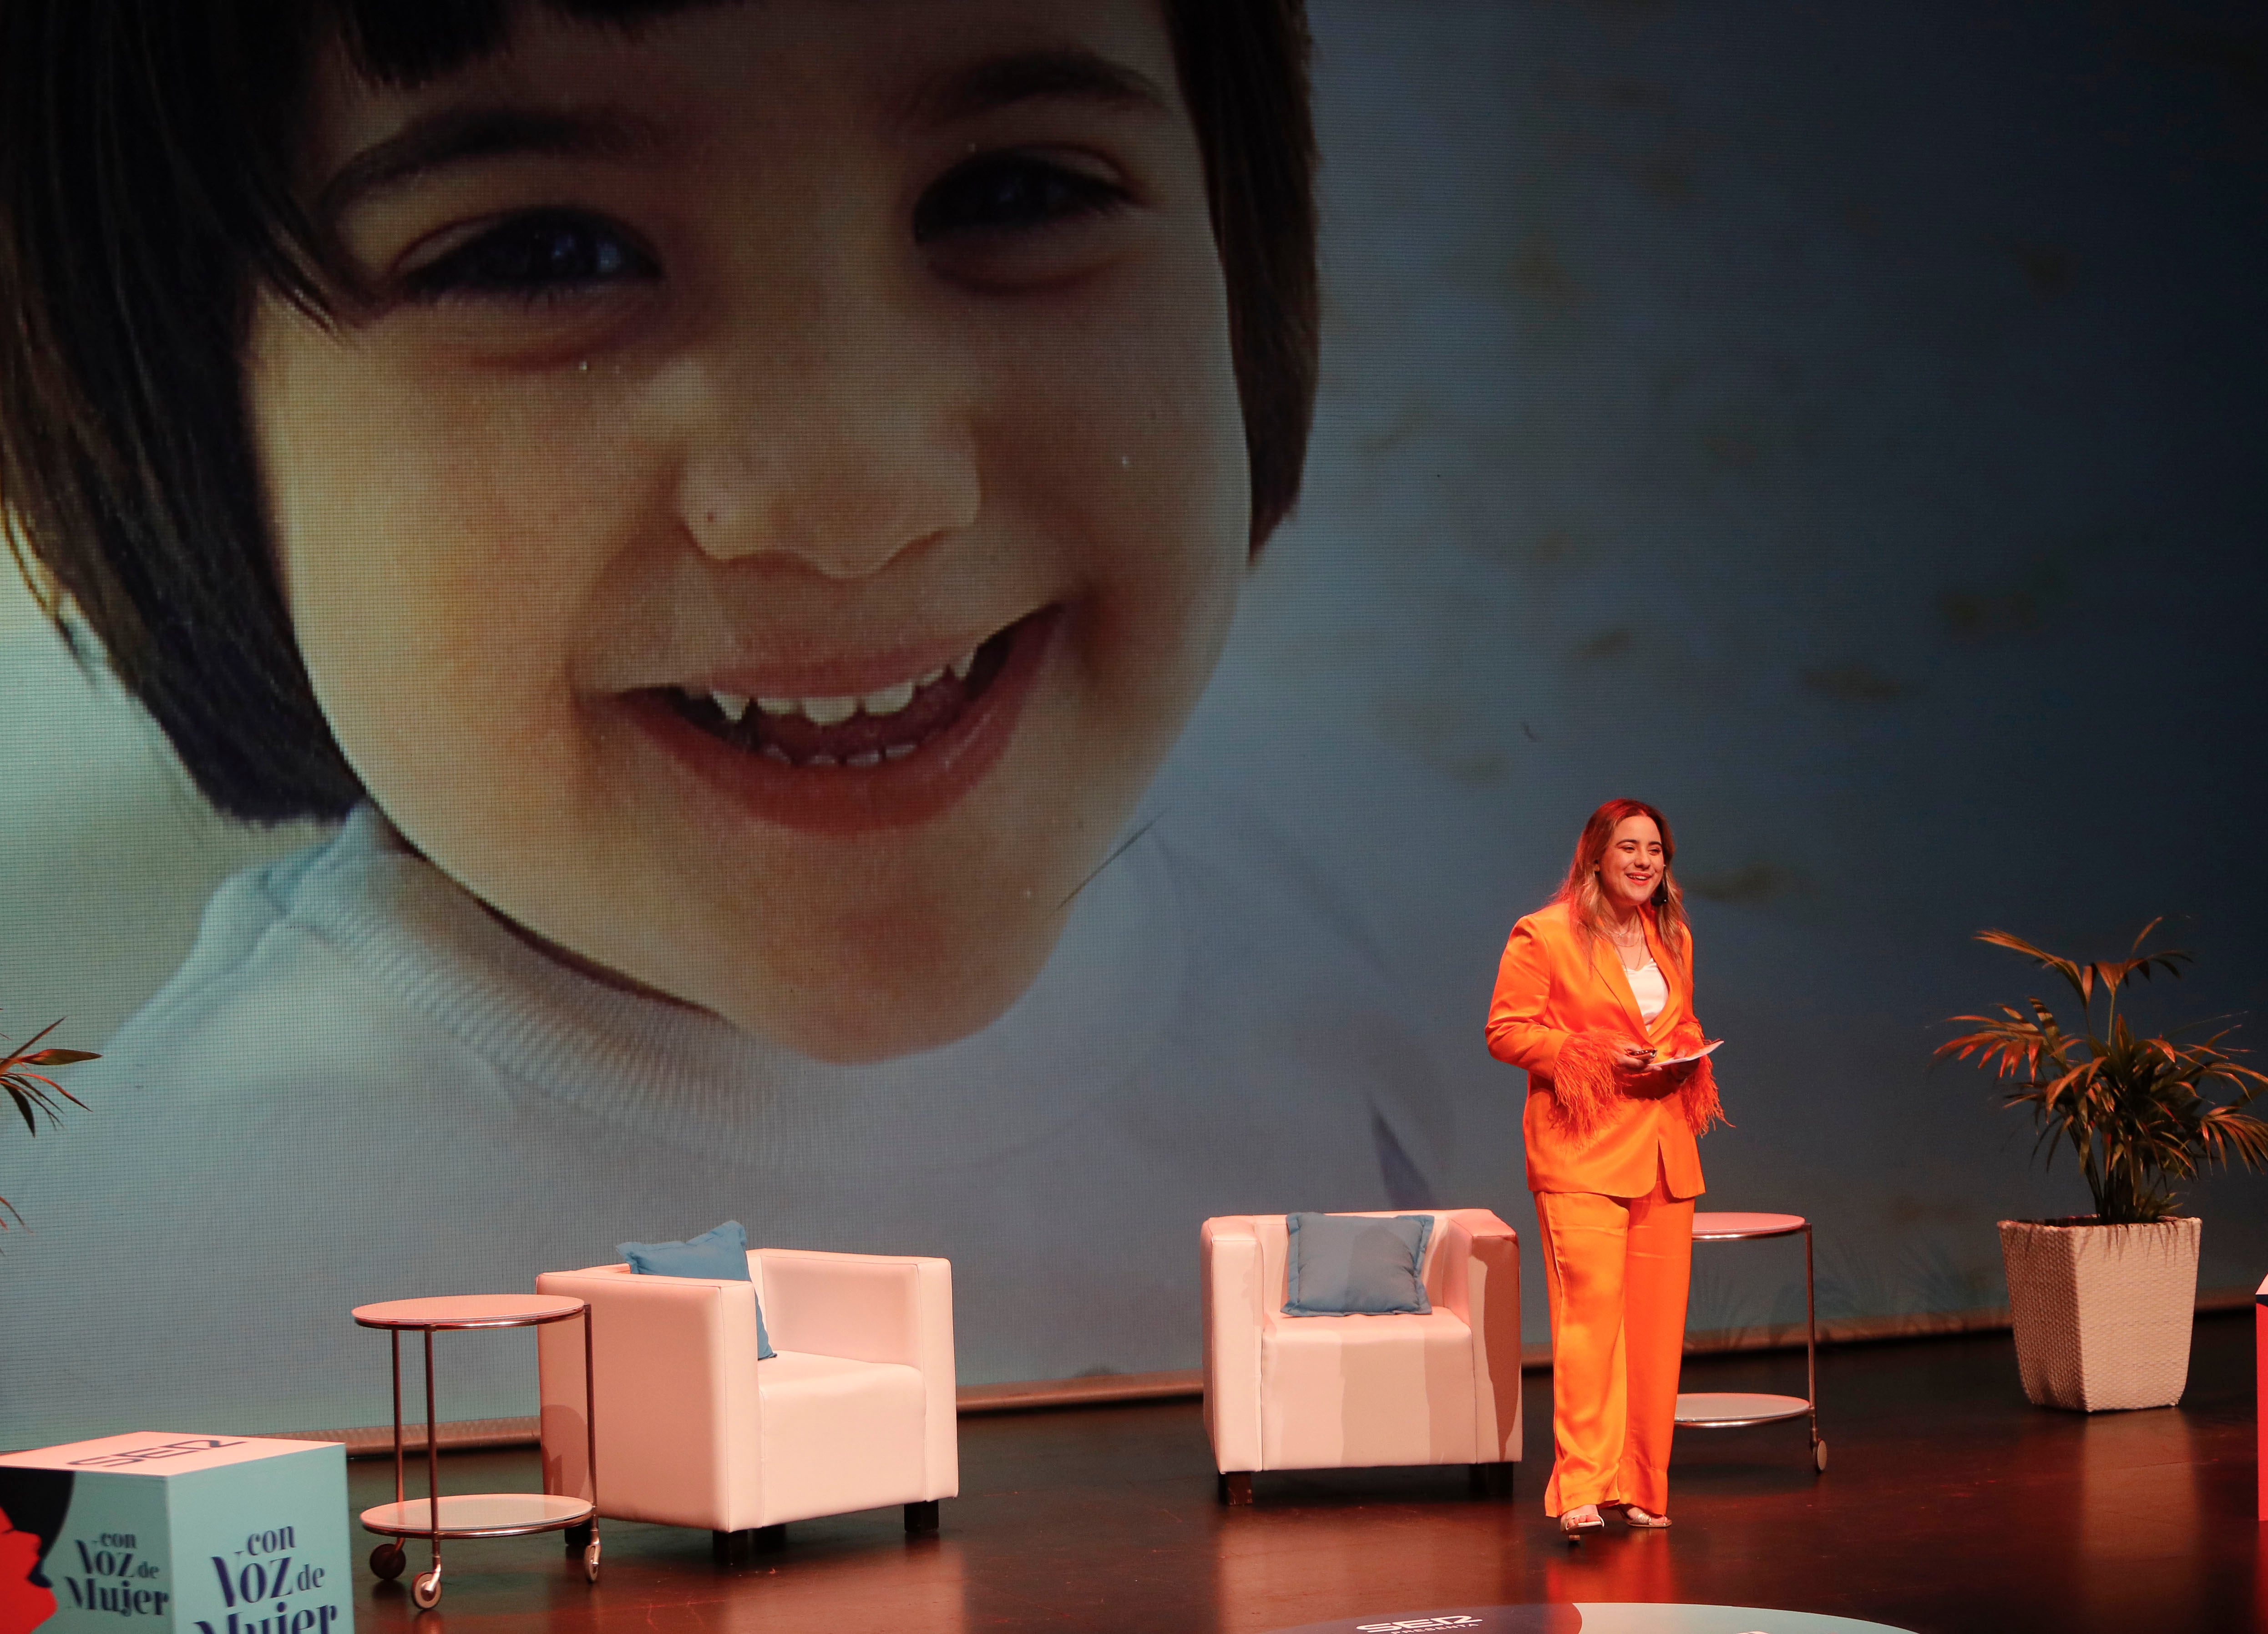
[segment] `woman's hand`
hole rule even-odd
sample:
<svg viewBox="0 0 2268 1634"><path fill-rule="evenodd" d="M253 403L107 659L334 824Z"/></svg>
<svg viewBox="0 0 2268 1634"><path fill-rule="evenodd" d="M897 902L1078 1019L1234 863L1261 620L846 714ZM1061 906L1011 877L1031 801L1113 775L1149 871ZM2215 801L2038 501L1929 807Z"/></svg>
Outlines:
<svg viewBox="0 0 2268 1634"><path fill-rule="evenodd" d="M1645 1072L1651 1070L1653 1061L1657 1052L1653 1047L1625 1043L1617 1044L1614 1064L1622 1071L1632 1073Z"/></svg>

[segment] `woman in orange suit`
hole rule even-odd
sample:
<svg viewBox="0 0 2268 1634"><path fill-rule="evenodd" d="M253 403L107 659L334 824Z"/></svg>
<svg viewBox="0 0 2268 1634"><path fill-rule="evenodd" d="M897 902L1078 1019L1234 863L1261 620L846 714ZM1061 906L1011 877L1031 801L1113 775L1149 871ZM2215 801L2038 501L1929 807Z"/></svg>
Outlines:
<svg viewBox="0 0 2268 1634"><path fill-rule="evenodd" d="M1707 1060L1656 1067L1656 1059L1690 1054L1704 1042L1692 1007L1692 942L1671 868L1675 845L1662 813L1641 801L1617 799L1600 807L1587 822L1566 880L1550 904L1516 924L1503 954L1486 1029L1491 1053L1529 1074L1524 1126L1528 1186L1535 1195L1553 1342L1555 1467L1543 1501L1571 1538L1603 1527L1601 1508L1617 1509L1631 1527L1667 1527L1667 1482L1690 1273L1692 1202L1704 1189L1696 1138L1722 1116Z"/></svg>

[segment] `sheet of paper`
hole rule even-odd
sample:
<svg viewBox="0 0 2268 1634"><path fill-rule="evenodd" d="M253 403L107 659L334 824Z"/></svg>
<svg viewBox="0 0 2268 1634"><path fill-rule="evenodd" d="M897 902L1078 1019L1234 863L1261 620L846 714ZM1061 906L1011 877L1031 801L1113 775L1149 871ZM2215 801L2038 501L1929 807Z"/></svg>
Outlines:
<svg viewBox="0 0 2268 1634"><path fill-rule="evenodd" d="M1722 1040L1709 1041L1697 1049L1688 1053L1667 1057L1660 1057L1648 1064L1653 1070L1698 1060L1709 1056L1720 1047Z"/></svg>

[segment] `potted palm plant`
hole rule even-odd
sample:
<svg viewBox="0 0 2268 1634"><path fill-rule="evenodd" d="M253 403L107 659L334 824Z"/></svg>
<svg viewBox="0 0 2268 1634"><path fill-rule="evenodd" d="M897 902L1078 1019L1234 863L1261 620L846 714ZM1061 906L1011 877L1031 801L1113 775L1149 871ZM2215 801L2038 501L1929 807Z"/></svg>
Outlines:
<svg viewBox="0 0 2268 1634"><path fill-rule="evenodd" d="M2192 957L2182 950L2145 951L2156 919L2138 935L2126 960L2081 964L2051 953L2007 931L1983 931L1976 939L2020 953L2063 978L2080 1005L2078 1030L2066 1033L2051 1005L2036 997L1989 1015L1953 1017L1977 1028L1940 1046L1935 1054L1995 1068L2010 1107L2030 1106L2051 1164L2058 1144L2070 1145L2095 1204L2094 1214L2051 1220L2001 1221L1999 1227L2022 1385L2032 1402L2091 1411L2175 1404L2185 1388L2202 1222L2175 1214L2174 1182L2192 1179L2204 1162L2237 1163L2252 1171L2268 1165L2268 1125L2242 1108L2268 1085L2268 1076L2237 1063L2221 1043L2229 1028L2194 1042L2137 1034L2118 1005L2121 989L2157 971L2177 979Z"/></svg>
<svg viewBox="0 0 2268 1634"><path fill-rule="evenodd" d="M54 1047L40 1049L41 1042L63 1023L59 1020L42 1029L19 1049L10 1050L0 1041L0 1089L4 1091L33 1137L39 1133L39 1117L43 1115L52 1122L57 1120L63 1102L83 1105L55 1079L36 1070L99 1058L91 1052ZM21 1217L5 1197L0 1196L0 1229L6 1229L10 1215L21 1223Z"/></svg>

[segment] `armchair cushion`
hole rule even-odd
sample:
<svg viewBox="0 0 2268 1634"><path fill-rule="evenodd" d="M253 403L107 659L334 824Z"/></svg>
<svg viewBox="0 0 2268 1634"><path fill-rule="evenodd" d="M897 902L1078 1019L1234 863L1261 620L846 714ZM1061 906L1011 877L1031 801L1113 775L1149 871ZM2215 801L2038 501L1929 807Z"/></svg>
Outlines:
<svg viewBox="0 0 2268 1634"><path fill-rule="evenodd" d="M738 1221L728 1221L696 1238L681 1241L648 1243L624 1242L615 1245L634 1274L744 1282L751 1281L744 1226ZM759 1361L771 1359L776 1354L768 1336L760 1298L755 1302Z"/></svg>
<svg viewBox="0 0 2268 1634"><path fill-rule="evenodd" d="M1261 1365L1269 1409L1263 1432L1263 1468L1360 1467L1476 1461L1472 1338L1466 1321L1438 1306L1427 1314L1349 1315L1333 1322L1270 1314L1261 1333Z"/></svg>
<svg viewBox="0 0 2268 1634"><path fill-rule="evenodd" d="M789 1351L759 1373L758 1450L770 1497L766 1512L773 1521L789 1521L908 1501L905 1495L924 1488L925 1395L923 1375L911 1365L866 1362Z"/></svg>
<svg viewBox="0 0 2268 1634"><path fill-rule="evenodd" d="M1422 1279L1426 1251L1435 1221L1431 1214L1406 1214L1388 1218L1307 1212L1286 1215L1289 1247L1284 1314L1294 1316L1359 1314L1429 1314L1432 1308Z"/></svg>

